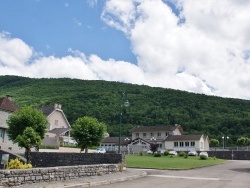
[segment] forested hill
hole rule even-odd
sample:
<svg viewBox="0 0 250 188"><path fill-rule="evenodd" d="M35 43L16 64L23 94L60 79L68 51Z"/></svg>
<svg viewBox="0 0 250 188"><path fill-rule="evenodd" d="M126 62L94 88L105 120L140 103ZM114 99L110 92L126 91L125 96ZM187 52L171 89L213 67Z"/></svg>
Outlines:
<svg viewBox="0 0 250 188"><path fill-rule="evenodd" d="M0 97L7 95L11 95L19 106L32 105L37 107L51 105L58 103L62 104L62 108L71 124L79 117L84 116L89 116L94 117L108 125L108 132L113 136L117 136L118 132L119 119L121 100L121 95L124 91L130 103L130 107L124 109L123 117L122 134L126 136L130 135L129 131L133 126L142 125L161 125L178 124L182 125L185 132L191 134L201 133L209 135L212 138L216 138L220 140L222 135L226 135L235 140L240 136L246 136L250 137L250 101L246 100L224 98L190 93L176 90L121 83L117 82L97 81L91 81L65 78L55 79L36 79L13 76L0 76Z"/></svg>

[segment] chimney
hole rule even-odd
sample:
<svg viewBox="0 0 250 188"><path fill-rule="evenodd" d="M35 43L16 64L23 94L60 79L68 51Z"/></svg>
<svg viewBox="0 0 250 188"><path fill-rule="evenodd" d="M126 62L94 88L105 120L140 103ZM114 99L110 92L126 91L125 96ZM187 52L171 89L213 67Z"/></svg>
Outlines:
<svg viewBox="0 0 250 188"><path fill-rule="evenodd" d="M10 95L6 95L6 98L11 101L12 101L12 96Z"/></svg>
<svg viewBox="0 0 250 188"><path fill-rule="evenodd" d="M57 109L58 108L58 104L56 102L54 105L54 109Z"/></svg>

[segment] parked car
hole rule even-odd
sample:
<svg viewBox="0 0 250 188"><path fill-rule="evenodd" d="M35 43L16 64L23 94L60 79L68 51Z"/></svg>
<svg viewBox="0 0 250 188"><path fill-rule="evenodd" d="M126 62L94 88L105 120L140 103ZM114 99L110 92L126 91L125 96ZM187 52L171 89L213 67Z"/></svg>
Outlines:
<svg viewBox="0 0 250 188"><path fill-rule="evenodd" d="M94 149L93 153L106 153L106 149L104 148L99 148L95 150Z"/></svg>
<svg viewBox="0 0 250 188"><path fill-rule="evenodd" d="M200 152L199 156L200 154L200 156L204 156L208 157L208 153L206 152Z"/></svg>
<svg viewBox="0 0 250 188"><path fill-rule="evenodd" d="M177 156L179 154L175 151L169 151L169 155L173 155Z"/></svg>
<svg viewBox="0 0 250 188"><path fill-rule="evenodd" d="M164 154L165 150L161 149L156 152L163 154Z"/></svg>
<svg viewBox="0 0 250 188"><path fill-rule="evenodd" d="M195 151L189 151L188 154L188 156L197 156L199 154Z"/></svg>
<svg viewBox="0 0 250 188"><path fill-rule="evenodd" d="M148 149L147 154L153 154L153 153L150 149L149 151Z"/></svg>

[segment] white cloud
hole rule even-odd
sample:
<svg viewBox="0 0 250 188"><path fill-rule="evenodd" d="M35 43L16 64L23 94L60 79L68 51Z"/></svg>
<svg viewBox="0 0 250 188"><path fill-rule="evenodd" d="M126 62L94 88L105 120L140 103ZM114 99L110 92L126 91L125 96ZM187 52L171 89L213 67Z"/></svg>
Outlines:
<svg viewBox="0 0 250 188"><path fill-rule="evenodd" d="M110 0L106 2L101 18L109 25L123 32L131 42L133 52L136 56L138 61L137 65L122 61L117 61L113 59L103 60L97 55L93 54L87 57L81 52L69 49L70 55L59 58L54 56L44 57L34 57L35 53L32 48L19 39L9 37L4 34L0 34L0 75L11 74L33 77L67 77L83 79L96 79L149 85L154 86L171 88L212 95L250 99L250 54L250 14L248 13L250 9L250 1L246 0L212 0L208 1L196 0L164 0L173 2L179 7L180 13L173 12L171 8L163 1L159 0ZM97 3L97 0L90 3Z"/></svg>

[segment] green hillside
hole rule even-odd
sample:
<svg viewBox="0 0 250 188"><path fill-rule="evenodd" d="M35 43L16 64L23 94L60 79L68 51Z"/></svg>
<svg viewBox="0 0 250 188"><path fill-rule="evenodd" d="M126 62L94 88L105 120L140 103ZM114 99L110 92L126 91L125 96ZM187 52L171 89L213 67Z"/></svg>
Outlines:
<svg viewBox="0 0 250 188"><path fill-rule="evenodd" d="M60 103L70 123L72 123L79 117L84 115L95 117L100 121L105 122L108 126L108 132L113 136L117 136L118 132L119 118L119 113L121 101L121 95L125 90L131 107L124 109L123 117L122 134L126 136L130 135L129 131L133 126L142 125L158 125L179 124L183 126L185 133L190 134L202 133L210 136L210 138L216 138L220 140L222 135L226 135L230 137L231 144L240 136L246 136L250 137L250 100L231 99L190 93L182 91L145 86L121 83L117 82L97 81L91 81L65 78L55 79L36 79L13 76L0 76L0 96L11 95L19 106L32 105L37 107L51 105L55 103Z"/></svg>

